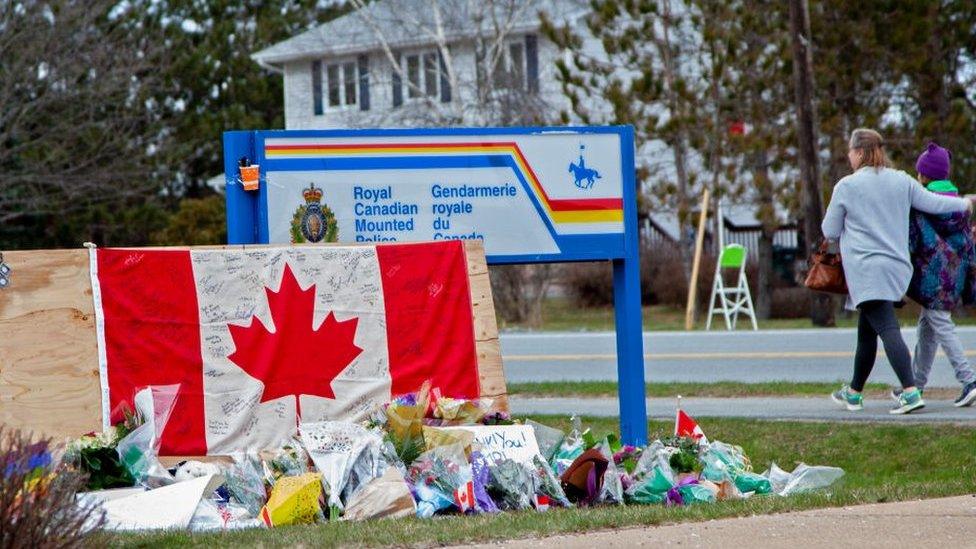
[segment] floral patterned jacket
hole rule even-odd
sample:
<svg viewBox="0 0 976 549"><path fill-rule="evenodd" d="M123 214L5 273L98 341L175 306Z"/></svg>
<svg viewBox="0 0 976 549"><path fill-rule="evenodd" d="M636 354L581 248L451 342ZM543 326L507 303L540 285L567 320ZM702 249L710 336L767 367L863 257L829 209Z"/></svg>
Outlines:
<svg viewBox="0 0 976 549"><path fill-rule="evenodd" d="M933 216L912 209L909 230L909 245L914 271L907 295L925 308L940 310L952 310L961 303L968 304L976 303L976 251L969 214L963 212ZM946 194L959 194L955 187L945 180L929 183L929 190Z"/></svg>

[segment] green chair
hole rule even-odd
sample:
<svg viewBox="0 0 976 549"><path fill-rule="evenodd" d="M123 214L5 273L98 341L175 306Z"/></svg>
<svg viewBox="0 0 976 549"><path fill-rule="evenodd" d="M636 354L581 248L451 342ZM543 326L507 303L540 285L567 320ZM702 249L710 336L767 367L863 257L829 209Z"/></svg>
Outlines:
<svg viewBox="0 0 976 549"><path fill-rule="evenodd" d="M728 244L722 251L717 263L706 326L706 330L710 330L713 316L717 314L723 314L727 331L736 329L737 320L740 313L749 317L754 331L758 329L756 318L745 270L747 255L745 247L740 244ZM725 286L722 271L726 269L738 271L738 279L735 286Z"/></svg>

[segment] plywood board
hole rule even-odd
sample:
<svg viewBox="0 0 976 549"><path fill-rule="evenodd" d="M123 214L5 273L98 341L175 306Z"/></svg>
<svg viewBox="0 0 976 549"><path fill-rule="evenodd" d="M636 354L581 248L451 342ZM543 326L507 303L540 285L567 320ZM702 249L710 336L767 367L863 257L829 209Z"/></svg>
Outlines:
<svg viewBox="0 0 976 549"><path fill-rule="evenodd" d="M87 249L4 252L4 259L12 268L10 287L0 290L0 423L58 438L75 437L86 432L99 430L101 425L101 404L95 326ZM482 395L495 399L495 409L507 410L507 392L499 345L497 327L483 246L480 241L465 241L477 353Z"/></svg>

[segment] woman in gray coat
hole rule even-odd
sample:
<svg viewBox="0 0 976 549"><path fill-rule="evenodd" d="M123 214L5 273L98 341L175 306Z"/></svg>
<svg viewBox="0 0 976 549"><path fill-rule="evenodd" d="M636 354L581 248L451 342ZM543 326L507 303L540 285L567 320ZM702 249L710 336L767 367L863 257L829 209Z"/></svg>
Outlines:
<svg viewBox="0 0 976 549"><path fill-rule="evenodd" d="M859 310L858 337L852 381L831 395L833 400L853 411L863 409L862 389L875 363L878 336L882 340L886 355L903 388L898 405L890 413L905 414L925 407L919 390L915 387L909 351L901 335L893 306L905 295L913 270L908 248L909 214L911 207L926 213L939 214L972 210L972 200L940 195L928 191L906 173L892 168L884 150L882 137L875 131L863 128L852 131L848 155L854 173L842 179L836 184L822 224L823 235L830 240L839 240L842 261L849 292L846 308Z"/></svg>

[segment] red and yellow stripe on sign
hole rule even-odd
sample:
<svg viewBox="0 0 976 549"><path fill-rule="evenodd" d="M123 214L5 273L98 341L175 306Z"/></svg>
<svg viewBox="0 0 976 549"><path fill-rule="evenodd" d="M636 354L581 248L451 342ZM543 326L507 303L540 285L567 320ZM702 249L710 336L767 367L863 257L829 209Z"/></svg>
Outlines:
<svg viewBox="0 0 976 549"><path fill-rule="evenodd" d="M602 223L623 222L622 198L570 199L557 199L549 197L518 145L513 142L495 142L490 143L414 143L390 144L380 143L358 144L311 144L265 145L265 155L268 159L287 157L312 157L375 154L455 154L464 153L495 154L508 154L513 157L516 165L530 185L549 216L556 223Z"/></svg>

